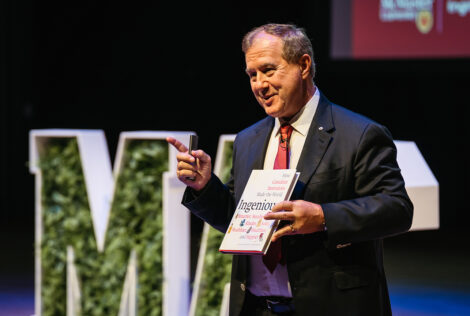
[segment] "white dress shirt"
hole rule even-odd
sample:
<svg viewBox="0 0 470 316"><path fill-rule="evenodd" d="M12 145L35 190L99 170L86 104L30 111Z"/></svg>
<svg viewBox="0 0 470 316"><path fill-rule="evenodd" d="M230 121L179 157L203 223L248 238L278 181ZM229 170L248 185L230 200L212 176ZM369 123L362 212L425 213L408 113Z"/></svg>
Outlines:
<svg viewBox="0 0 470 316"><path fill-rule="evenodd" d="M282 264L278 264L272 274L270 272L264 264L262 260L262 256L254 255L250 257L250 278L248 284L248 288L250 292L257 296L277 296L292 297L292 294L288 278L287 266ZM292 119L289 123L293 126L293 131L289 143L289 152L290 156L289 163L289 168L296 168L298 162L312 121L318 105L320 95L317 88L313 96L301 110ZM265 157L264 166L264 170L273 169L278 149L281 121L276 118L269 142Z"/></svg>

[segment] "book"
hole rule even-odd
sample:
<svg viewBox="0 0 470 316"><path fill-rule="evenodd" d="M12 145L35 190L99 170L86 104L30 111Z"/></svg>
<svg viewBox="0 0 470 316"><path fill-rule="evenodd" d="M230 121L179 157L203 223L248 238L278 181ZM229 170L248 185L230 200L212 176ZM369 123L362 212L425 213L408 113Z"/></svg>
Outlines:
<svg viewBox="0 0 470 316"><path fill-rule="evenodd" d="M221 253L242 254L257 254L262 255L266 253L271 242L271 238L278 226L280 220L265 220L264 215L271 211L272 207L279 202L289 199L300 174L296 169L276 169L274 170L253 170L246 185L228 228L225 234L219 249Z"/></svg>

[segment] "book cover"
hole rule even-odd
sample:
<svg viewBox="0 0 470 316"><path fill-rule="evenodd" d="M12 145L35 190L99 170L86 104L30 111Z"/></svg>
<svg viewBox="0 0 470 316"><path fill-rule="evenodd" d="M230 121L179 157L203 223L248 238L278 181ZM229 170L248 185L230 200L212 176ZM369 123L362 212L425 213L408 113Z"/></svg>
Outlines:
<svg viewBox="0 0 470 316"><path fill-rule="evenodd" d="M277 169L273 170L253 170L248 181L222 242L219 251L224 253L241 254L265 254L270 244L272 235L278 226L279 220L265 220L264 215L271 211L272 207L279 202L289 199L299 176L295 169Z"/></svg>

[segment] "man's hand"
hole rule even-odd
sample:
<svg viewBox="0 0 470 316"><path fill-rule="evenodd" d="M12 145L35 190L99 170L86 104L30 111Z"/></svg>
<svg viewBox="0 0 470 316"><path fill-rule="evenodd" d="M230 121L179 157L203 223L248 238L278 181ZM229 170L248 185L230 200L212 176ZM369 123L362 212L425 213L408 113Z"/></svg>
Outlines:
<svg viewBox="0 0 470 316"><path fill-rule="evenodd" d="M200 191L208 182L210 180L212 169L210 156L201 150L195 150L190 154L187 147L179 141L172 137L167 137L167 142L172 145L178 150L177 159L178 163L176 172L178 179L195 190Z"/></svg>
<svg viewBox="0 0 470 316"><path fill-rule="evenodd" d="M321 205L301 200L297 200L295 201L283 201L278 203L273 207L271 212L265 215L263 219L269 219L290 221L290 224L279 229L273 234L272 239L273 242L285 235L302 234L315 233L313 232L323 231L325 226L324 215Z"/></svg>

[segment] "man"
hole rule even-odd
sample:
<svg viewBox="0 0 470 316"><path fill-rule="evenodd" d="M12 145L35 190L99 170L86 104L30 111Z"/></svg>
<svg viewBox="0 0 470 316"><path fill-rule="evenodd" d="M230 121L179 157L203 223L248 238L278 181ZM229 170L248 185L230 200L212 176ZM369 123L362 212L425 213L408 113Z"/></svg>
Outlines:
<svg viewBox="0 0 470 316"><path fill-rule="evenodd" d="M391 315L391 311L382 257L382 238L407 231L411 225L413 206L407 195L396 159L396 150L391 136L387 129L369 119L331 103L314 85L315 69L311 44L303 30L293 25L267 24L254 29L244 36L242 47L253 94L268 116L237 134L234 145L232 179L225 185L212 173L210 157L201 150L192 151L191 156L184 145L172 138L167 140L179 150L177 177L188 186L183 199L184 206L219 230L225 233L252 169L270 169L279 165L278 154L287 149L287 161L283 161L283 168L296 168L301 174L291 200L278 203L264 218L281 220L287 224L275 232L268 254L263 257L238 255L233 258L229 315ZM279 244L281 261L273 264L264 262Z"/></svg>

